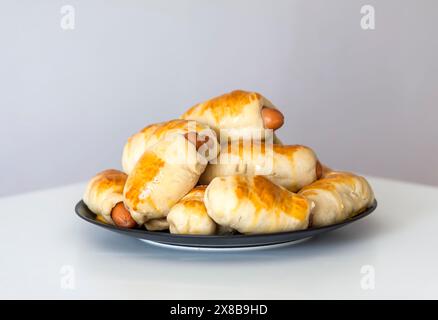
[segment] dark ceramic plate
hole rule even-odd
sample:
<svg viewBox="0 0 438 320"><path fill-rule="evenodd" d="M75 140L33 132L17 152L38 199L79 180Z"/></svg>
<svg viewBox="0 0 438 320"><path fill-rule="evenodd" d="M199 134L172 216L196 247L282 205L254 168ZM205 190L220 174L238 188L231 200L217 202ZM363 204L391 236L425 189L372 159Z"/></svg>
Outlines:
<svg viewBox="0 0 438 320"><path fill-rule="evenodd" d="M76 205L75 210L78 216L87 221L100 227L145 241L150 242L154 242L162 245L166 245L199 248L242 248L268 246L299 241L327 232L331 231L350 224L367 216L375 210L377 206L376 200L372 206L360 214L352 218L340 223L328 226L316 228L310 228L305 230L268 234L246 235L239 234L231 235L175 235L168 232L156 231L148 231L144 229L126 229L104 223L96 220L96 215L90 211L82 200Z"/></svg>

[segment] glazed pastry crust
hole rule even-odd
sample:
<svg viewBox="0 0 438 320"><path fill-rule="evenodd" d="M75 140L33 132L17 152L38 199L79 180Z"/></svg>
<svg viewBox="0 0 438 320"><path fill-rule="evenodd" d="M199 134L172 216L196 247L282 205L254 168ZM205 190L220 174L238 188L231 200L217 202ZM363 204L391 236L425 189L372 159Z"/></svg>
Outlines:
<svg viewBox="0 0 438 320"><path fill-rule="evenodd" d="M162 139L171 137L177 135L183 135L189 132L197 132L201 137L208 136L211 144L211 149L208 150L212 152L212 155L206 154L207 157L212 156L213 158L217 155L218 147L217 138L215 132L206 125L193 121L178 119L169 121L150 125L146 127L139 132L130 137L124 147L122 157L122 163L123 171L128 174L132 171L135 165L144 152Z"/></svg>
<svg viewBox="0 0 438 320"><path fill-rule="evenodd" d="M166 217L171 207L190 191L197 183L201 174L205 169L207 160L198 153L194 145L188 141L181 135L177 135L168 139L161 140L143 154L128 177L124 190L124 202L132 217L139 225L143 225L147 221L153 219L158 219Z"/></svg>
<svg viewBox="0 0 438 320"><path fill-rule="evenodd" d="M86 188L83 198L84 202L90 210L107 223L114 224L114 223L111 217L111 211L116 205L118 203L123 201L123 190L127 179L127 175L119 170L110 169L99 173L90 180Z"/></svg>
<svg viewBox="0 0 438 320"><path fill-rule="evenodd" d="M216 223L225 227L229 227L242 233L249 234L281 232L299 230L307 228L310 209L310 203L303 197L290 192L284 188L273 183L263 176L247 176L235 175L237 176L219 177L215 178L206 189L204 200L209 215Z"/></svg>
<svg viewBox="0 0 438 320"><path fill-rule="evenodd" d="M221 132L220 141L225 142L229 139L233 140L240 139L252 139L254 133L261 134L262 140L273 139L273 134L272 130L266 130L264 127L261 111L263 107L276 108L271 102L260 94L255 92L249 92L241 90L236 90L197 104L186 111L180 118L190 120L195 120L206 124L216 131L217 137ZM278 139L274 138L274 143L281 143ZM220 132L221 129L226 129L227 131Z"/></svg>
<svg viewBox="0 0 438 320"><path fill-rule="evenodd" d="M197 186L178 202L170 211L167 217L170 232L174 234L187 234L210 235L215 234L217 230L217 224L208 216L206 208L204 204L204 197L206 186Z"/></svg>
<svg viewBox="0 0 438 320"><path fill-rule="evenodd" d="M212 161L207 167L200 179L200 184L209 184L215 177L238 175L263 175L271 181L293 192L296 192L305 186L313 182L317 179L317 169L318 159L313 150L308 147L300 145L276 145L246 141L238 143L223 145L216 161Z"/></svg>
<svg viewBox="0 0 438 320"><path fill-rule="evenodd" d="M371 187L365 178L351 173L331 171L323 173L325 177L303 188L299 193L310 201L314 203L314 207L311 213L312 226L317 227L330 225L341 222L358 214L372 205L374 201L374 194Z"/></svg>

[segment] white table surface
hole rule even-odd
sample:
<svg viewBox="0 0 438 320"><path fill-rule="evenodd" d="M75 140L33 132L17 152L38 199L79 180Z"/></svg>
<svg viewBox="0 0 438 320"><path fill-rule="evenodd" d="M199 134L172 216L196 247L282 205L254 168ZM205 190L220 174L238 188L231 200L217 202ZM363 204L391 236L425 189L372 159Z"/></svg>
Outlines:
<svg viewBox="0 0 438 320"><path fill-rule="evenodd" d="M388 298L438 298L438 188L375 178L369 178L379 202L377 210L370 216L344 228L297 245L268 250L226 253L191 252L160 248L99 228L80 219L74 214L74 205L81 198L85 183L4 198L0 198L1 215L0 232L0 298L47 298L68 299L72 298L215 299ZM364 275L360 272L363 265L371 265L375 273L375 289L364 290L361 285Z"/></svg>

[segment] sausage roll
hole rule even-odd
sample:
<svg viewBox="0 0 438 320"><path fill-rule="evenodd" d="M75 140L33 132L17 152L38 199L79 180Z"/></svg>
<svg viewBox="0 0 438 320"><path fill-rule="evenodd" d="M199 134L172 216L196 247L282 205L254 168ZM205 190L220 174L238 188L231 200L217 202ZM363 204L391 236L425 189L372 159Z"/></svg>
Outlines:
<svg viewBox="0 0 438 320"><path fill-rule="evenodd" d="M235 175L237 176L219 177L215 178L207 188L204 199L208 214L217 224L234 229L244 234L271 233L298 230L307 228L309 219L310 203L302 196L290 192L284 188L273 183L263 176L249 176Z"/></svg>
<svg viewBox="0 0 438 320"><path fill-rule="evenodd" d="M193 121L179 119L150 125L146 127L139 132L129 138L123 149L122 162L122 166L125 173L130 174L130 173L138 160L147 149L154 145L160 140L166 137L169 138L172 136L179 134L186 134L189 132L196 132L200 142L204 142L208 141L203 150L198 150L208 158L212 158L216 157L218 152L217 139L215 132L206 125Z"/></svg>
<svg viewBox="0 0 438 320"><path fill-rule="evenodd" d="M299 145L280 145L251 142L252 141L245 141L238 143L230 143L221 147L220 156L209 164L200 179L200 184L209 184L214 178L222 176L230 176L238 174L243 175L262 175L277 184L293 192L299 191L302 187L311 183L320 178L321 172L321 166L314 151L307 147Z"/></svg>
<svg viewBox="0 0 438 320"><path fill-rule="evenodd" d="M170 232L174 234L189 234L212 235L216 233L217 229L216 223L208 216L206 208L204 204L204 197L206 186L198 186L179 201L176 205L172 207L167 217Z"/></svg>
<svg viewBox="0 0 438 320"><path fill-rule="evenodd" d="M142 225L149 220L154 219L158 219L166 217L171 207L190 191L197 183L201 174L206 167L207 161L197 150L195 144L183 135L178 135L161 140L145 151L136 164L128 177L124 190L124 202L131 214L133 218L138 224Z"/></svg>
<svg viewBox="0 0 438 320"><path fill-rule="evenodd" d="M112 217L112 210L119 204L123 205L123 190L127 179L127 175L119 170L110 169L99 173L90 180L86 188L83 198L84 202L91 211L97 215L99 220L110 224L114 224Z"/></svg>
<svg viewBox="0 0 438 320"><path fill-rule="evenodd" d="M317 227L325 226L341 222L358 214L373 204L374 198L373 190L365 178L350 173L334 171L326 174L324 178L317 181L303 188L299 193L310 201L314 203L314 207L311 213L311 225Z"/></svg>
<svg viewBox="0 0 438 320"><path fill-rule="evenodd" d="M279 128L283 125L284 118L281 112L277 110L273 104L259 93L236 90L195 105L186 111L181 117L182 119L195 120L208 125L215 130L221 142L225 142L229 140L244 139L246 140L254 138L254 135L259 136L262 140L274 139L274 143L279 143L272 131Z"/></svg>

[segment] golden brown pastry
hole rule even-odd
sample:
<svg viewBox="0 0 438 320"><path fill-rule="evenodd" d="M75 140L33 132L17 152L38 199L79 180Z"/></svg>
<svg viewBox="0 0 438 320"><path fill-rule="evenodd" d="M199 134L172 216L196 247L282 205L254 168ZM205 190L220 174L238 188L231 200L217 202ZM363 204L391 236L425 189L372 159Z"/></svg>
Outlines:
<svg viewBox="0 0 438 320"><path fill-rule="evenodd" d="M273 138L273 131L283 126L284 118L281 112L277 110L273 104L259 93L237 90L226 94L219 96L198 104L192 107L181 116L182 119L191 120L195 120L206 124L215 130L221 142L227 142L229 139L234 140L239 139L254 140L254 135L260 136L261 140L265 140L274 139L274 143L280 143L276 137Z"/></svg>
<svg viewBox="0 0 438 320"><path fill-rule="evenodd" d="M200 184L209 184L214 178L222 176L243 175L262 175L275 183L284 187L290 191L295 192L318 179L321 175L321 166L314 151L308 147L300 145L279 145L267 144L263 142L258 143L249 141L237 142L222 145L218 158L210 162L200 179Z"/></svg>
<svg viewBox="0 0 438 320"><path fill-rule="evenodd" d="M136 222L141 225L150 220L164 218L166 217L171 207L190 191L194 187L198 181L199 177L206 167L207 161L201 154L197 152L196 146L183 135L176 135L166 139L161 140L145 151L136 164L128 177L124 190L124 202L129 211Z"/></svg>
<svg viewBox="0 0 438 320"><path fill-rule="evenodd" d="M110 169L99 173L90 180L86 188L83 198L84 202L90 210L98 216L98 220L111 224L116 224L117 226L131 228L136 225L130 216L123 204L123 190L127 179L127 175L119 170Z"/></svg>
<svg viewBox="0 0 438 320"><path fill-rule="evenodd" d="M171 209L167 217L170 233L177 234L188 234L209 235L214 235L217 231L217 224L208 216L206 208L204 204L204 197L206 186L197 186L185 196L175 205Z"/></svg>
<svg viewBox="0 0 438 320"><path fill-rule="evenodd" d="M208 214L216 223L233 229L246 234L270 233L299 230L307 228L309 219L310 203L302 196L290 192L284 188L273 183L263 176L249 176L235 175L237 176L219 177L215 178L206 189L205 195L204 199Z"/></svg>
<svg viewBox="0 0 438 320"><path fill-rule="evenodd" d="M170 138L175 135L187 134L189 132L196 132L200 143L201 142L208 142L199 152L201 153L208 159L216 157L218 151L217 138L215 132L206 125L193 121L177 119L175 120L149 125L139 132L129 138L123 149L122 164L124 172L128 174L131 172L141 155L149 148L165 137Z"/></svg>
<svg viewBox="0 0 438 320"><path fill-rule="evenodd" d="M351 173L333 171L325 174L325 178L319 180L303 188L299 193L310 201L314 203L314 207L311 213L311 224L315 227L321 227L341 222L360 213L372 205L374 200L374 194L371 187L365 178Z"/></svg>
<svg viewBox="0 0 438 320"><path fill-rule="evenodd" d="M327 175L333 172L334 172L334 170L326 165L325 164L321 164L321 177L319 178L323 178L327 177Z"/></svg>

